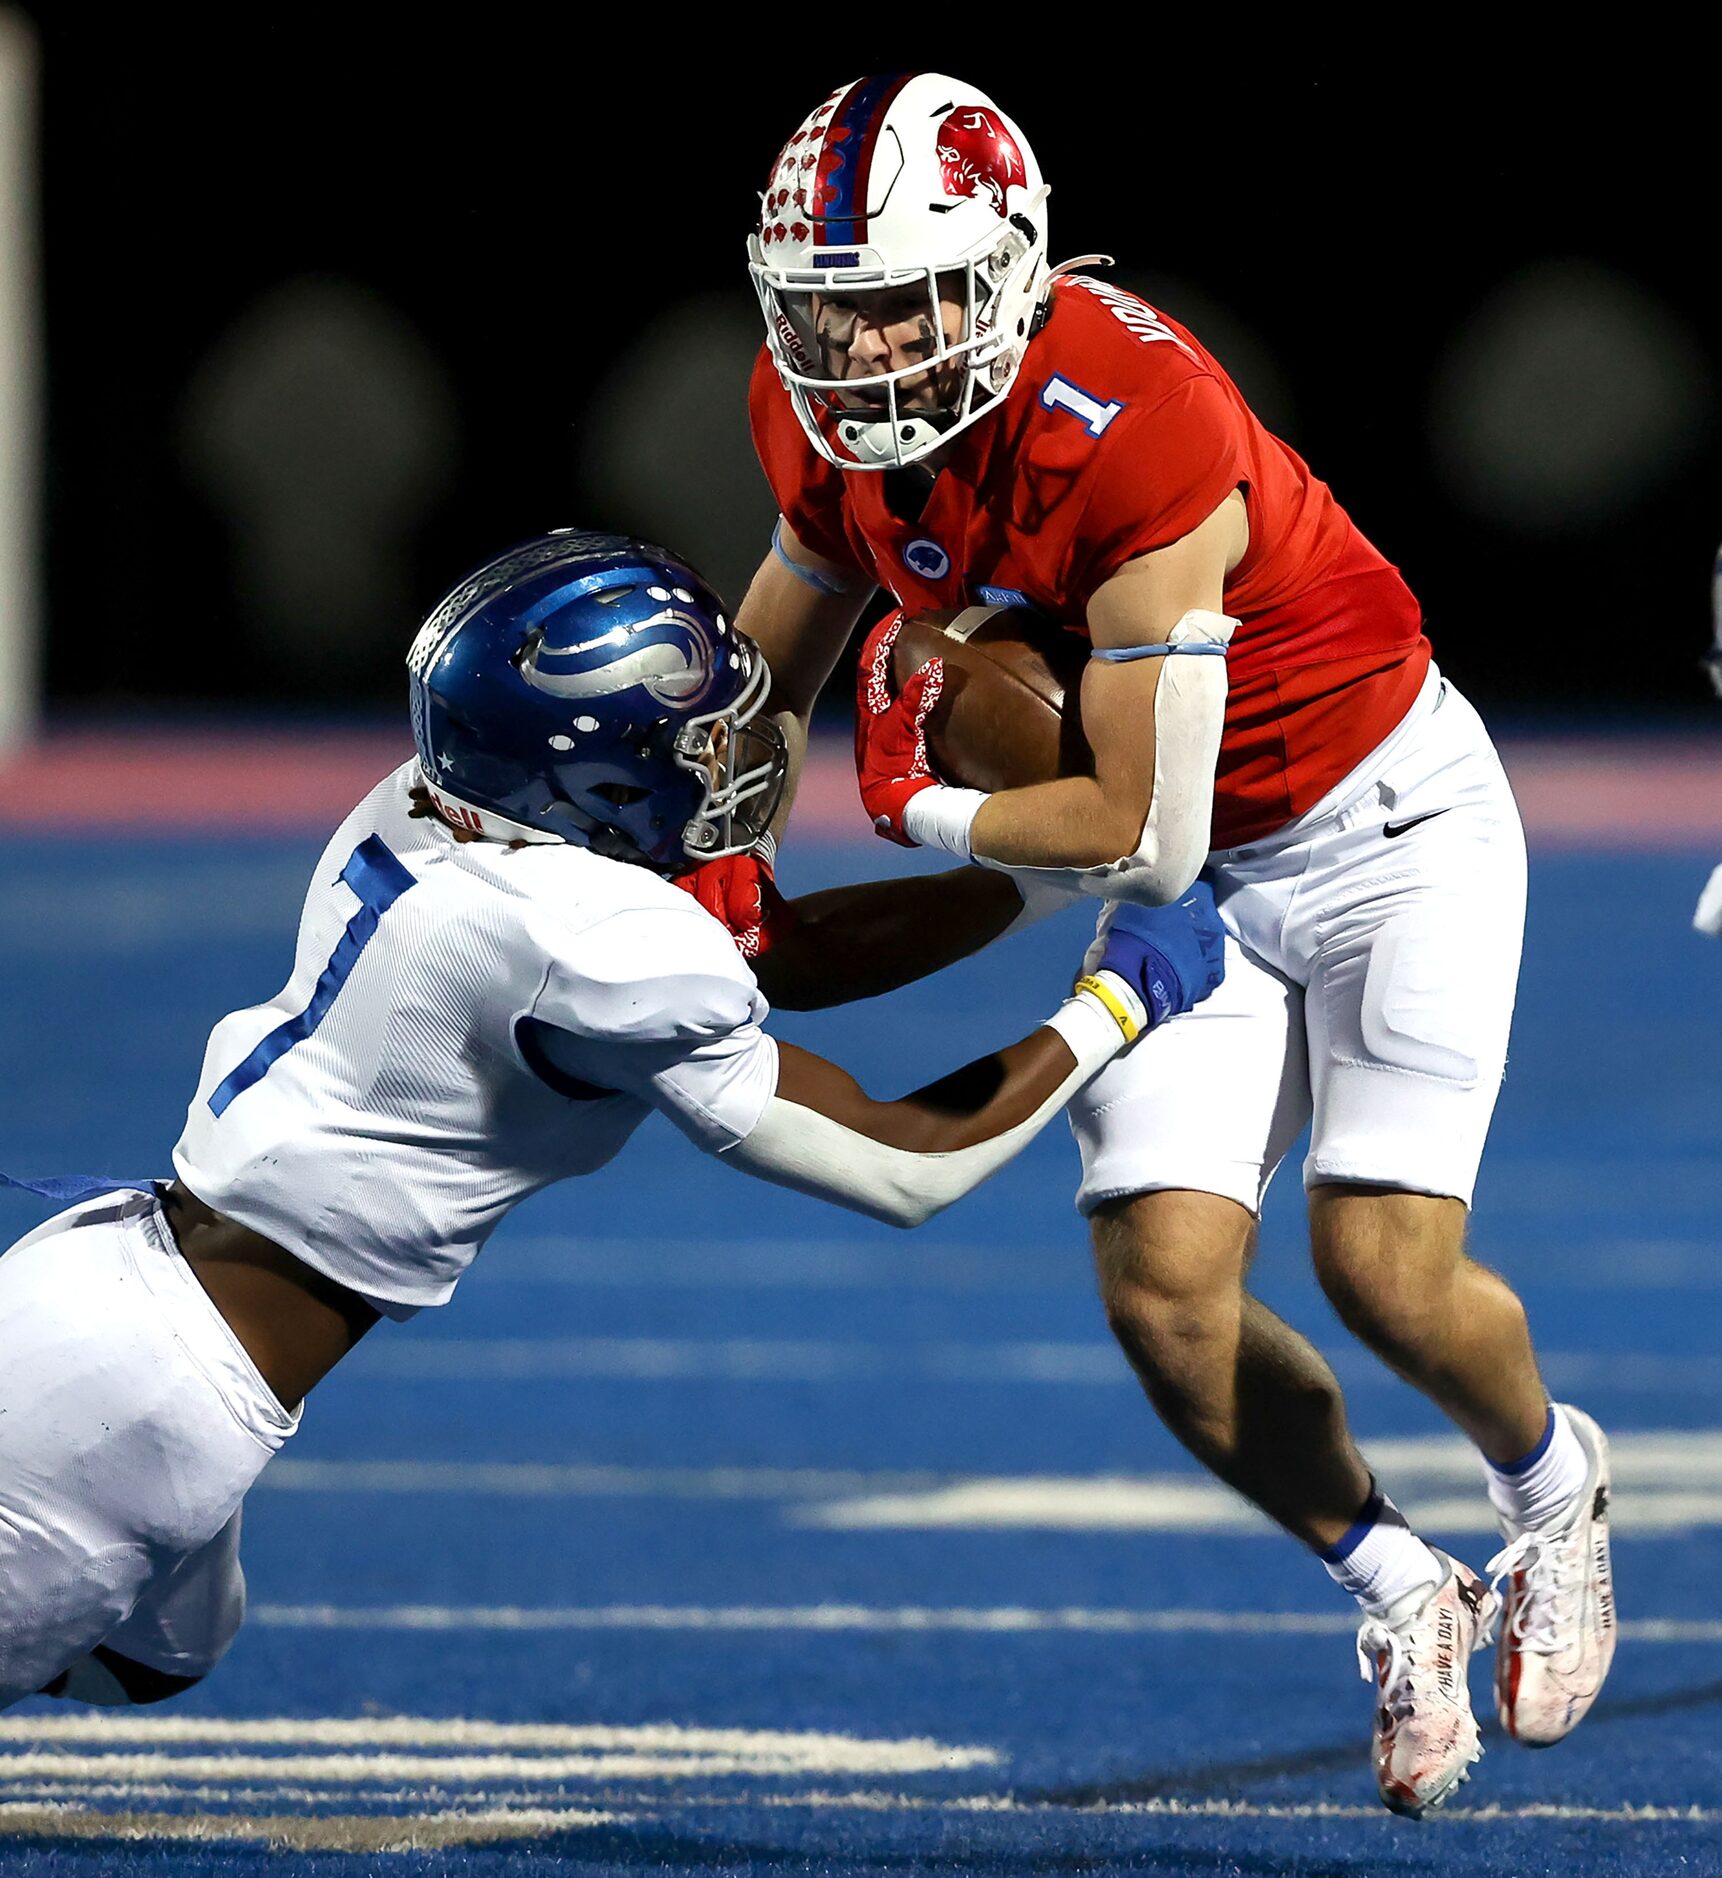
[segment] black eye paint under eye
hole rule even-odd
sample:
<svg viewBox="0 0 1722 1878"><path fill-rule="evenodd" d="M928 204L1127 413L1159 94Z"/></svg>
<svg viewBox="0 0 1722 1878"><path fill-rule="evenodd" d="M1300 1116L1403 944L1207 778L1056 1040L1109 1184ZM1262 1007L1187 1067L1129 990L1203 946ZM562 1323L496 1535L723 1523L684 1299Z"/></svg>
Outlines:
<svg viewBox="0 0 1722 1878"><path fill-rule="evenodd" d="M821 347L830 354L839 355L847 353L853 341L858 320L856 310L836 301L826 303L817 319L816 338Z"/></svg>

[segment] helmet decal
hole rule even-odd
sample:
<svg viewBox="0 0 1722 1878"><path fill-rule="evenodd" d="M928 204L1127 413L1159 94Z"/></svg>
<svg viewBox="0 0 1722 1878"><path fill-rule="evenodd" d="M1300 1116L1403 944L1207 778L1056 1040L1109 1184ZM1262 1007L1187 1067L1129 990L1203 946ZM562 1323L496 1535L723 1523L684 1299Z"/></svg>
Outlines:
<svg viewBox="0 0 1722 1878"><path fill-rule="evenodd" d="M1022 153L1012 133L995 111L983 106L963 106L951 111L940 127L936 143L943 187L948 196L961 199L977 198L989 202L1002 219L1007 216L1006 189L1025 185L1027 172Z"/></svg>
<svg viewBox="0 0 1722 1878"><path fill-rule="evenodd" d="M812 175L818 161L818 142L847 87L835 91L795 132L776 159L762 202L760 241L767 250L775 242L805 242L811 232L805 219L811 215L810 198L814 186Z"/></svg>
<svg viewBox="0 0 1722 1878"><path fill-rule="evenodd" d="M638 685L660 703L686 706L699 702L712 685L713 663L697 621L670 608L633 627L624 627L573 647L553 647L540 641L521 662L522 675L536 688L559 697L581 699L612 697ZM589 655L606 647L631 641L643 641L593 667ZM575 669L557 670L558 662L585 661Z"/></svg>
<svg viewBox="0 0 1722 1878"><path fill-rule="evenodd" d="M805 243L811 236L817 248L852 248L866 244L868 217L885 206L871 201L875 154L881 142L879 131L893 102L915 74L899 73L864 79L836 93L811 116L780 153L763 204L761 240L765 246L784 241ZM887 197L894 176L885 178Z"/></svg>

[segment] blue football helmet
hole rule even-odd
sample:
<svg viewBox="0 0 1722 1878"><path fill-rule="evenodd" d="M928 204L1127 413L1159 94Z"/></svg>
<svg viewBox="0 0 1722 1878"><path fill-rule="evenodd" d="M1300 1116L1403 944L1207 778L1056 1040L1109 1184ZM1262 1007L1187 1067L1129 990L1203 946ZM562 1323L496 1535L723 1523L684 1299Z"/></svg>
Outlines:
<svg viewBox="0 0 1722 1878"><path fill-rule="evenodd" d="M781 798L787 767L785 742L775 722L761 715L771 679L760 651L728 621L717 596L689 566L663 549L622 536L561 529L514 546L468 575L429 613L408 655L413 730L424 781L439 809L454 825L503 840L566 841L670 875L708 859L747 851L764 834Z"/></svg>

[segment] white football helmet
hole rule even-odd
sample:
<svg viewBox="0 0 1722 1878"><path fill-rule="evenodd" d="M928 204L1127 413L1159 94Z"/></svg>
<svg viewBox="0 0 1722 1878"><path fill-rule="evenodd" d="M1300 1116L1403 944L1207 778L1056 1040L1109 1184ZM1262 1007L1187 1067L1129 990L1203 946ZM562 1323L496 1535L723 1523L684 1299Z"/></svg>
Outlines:
<svg viewBox="0 0 1722 1878"><path fill-rule="evenodd" d="M1046 189L1033 153L1013 123L978 89L937 73L868 77L840 88L807 118L781 151L762 199L761 223L749 242L750 270L764 312L771 355L809 440L823 457L845 469L883 470L915 462L987 413L1010 388L1022 361L1046 278ZM831 306L880 289L924 291L930 323L927 352L906 368L846 380L834 360L833 321L840 337L844 314ZM964 307L961 333L946 335L940 298L954 298Z"/></svg>

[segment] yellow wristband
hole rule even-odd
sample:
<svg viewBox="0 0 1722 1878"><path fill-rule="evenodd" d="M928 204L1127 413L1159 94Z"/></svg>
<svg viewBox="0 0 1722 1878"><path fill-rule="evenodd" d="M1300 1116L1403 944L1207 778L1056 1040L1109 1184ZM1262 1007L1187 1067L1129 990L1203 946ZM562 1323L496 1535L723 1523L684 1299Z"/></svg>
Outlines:
<svg viewBox="0 0 1722 1878"><path fill-rule="evenodd" d="M1096 999L1118 1024L1127 1043L1133 1043L1140 1033L1140 1027L1131 1013L1114 991L1099 977L1092 975L1078 976L1073 986L1073 993L1088 993Z"/></svg>

